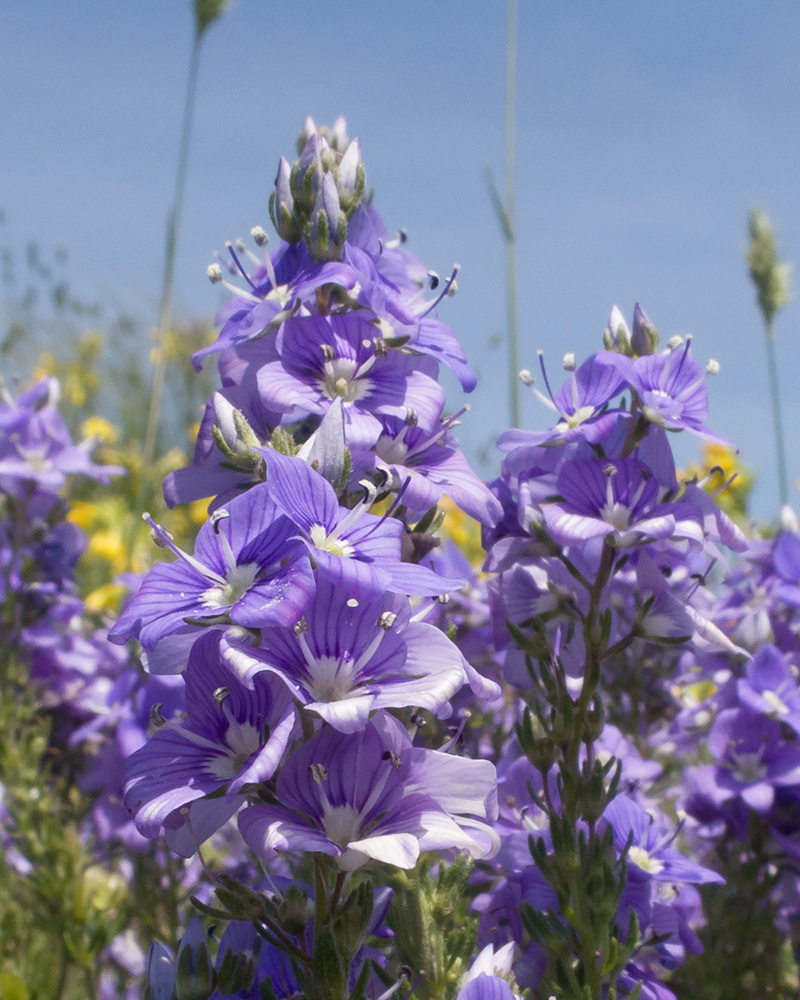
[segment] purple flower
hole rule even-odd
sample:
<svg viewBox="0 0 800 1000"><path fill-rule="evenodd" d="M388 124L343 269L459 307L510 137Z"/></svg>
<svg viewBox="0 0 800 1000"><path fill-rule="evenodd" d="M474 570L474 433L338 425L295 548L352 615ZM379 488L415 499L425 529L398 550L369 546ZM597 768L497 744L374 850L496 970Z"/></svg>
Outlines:
<svg viewBox="0 0 800 1000"><path fill-rule="evenodd" d="M731 443L710 430L704 422L708 414L708 394L705 374L700 366L690 355L691 337L683 343L657 354L647 354L634 360L612 352L603 354L603 363L613 366L635 391L639 399L642 411L648 420L663 427L688 430L704 439L725 444Z"/></svg>
<svg viewBox="0 0 800 1000"><path fill-rule="evenodd" d="M195 828L199 843L225 822L241 802L242 788L268 780L276 771L295 726L295 713L288 689L262 674L254 678L252 689L245 688L220 658L220 633L206 633L194 645L186 670L186 722L167 721L126 763L125 805L136 815L136 826L144 836L155 837L164 825L182 826L190 816L189 804L225 787L225 796L212 804L220 820L202 837Z"/></svg>
<svg viewBox="0 0 800 1000"><path fill-rule="evenodd" d="M99 466L91 461L90 454L96 442L88 440L79 445L74 445L68 430L56 406L60 390L55 377L43 380L17 400L17 409L6 413L4 432L0 441L0 483L7 492L16 493L15 481L32 482L49 491L56 491L63 486L67 475L80 474L107 484L111 476L125 474L125 470L117 466Z"/></svg>
<svg viewBox="0 0 800 1000"><path fill-rule="evenodd" d="M178 556L177 562L157 565L147 574L139 590L109 633L111 641L122 642L135 635L149 652L164 638L184 629L187 617L197 624L205 620L210 624L220 624L220 616L226 616L236 624L253 627L277 623L291 625L301 617L314 591L314 578L301 544L293 540L295 525L278 510L262 484L235 498L201 527L197 537L194 557L176 547L167 532L150 522L159 541Z"/></svg>
<svg viewBox="0 0 800 1000"><path fill-rule="evenodd" d="M658 484L647 466L635 458L613 460L567 461L559 472L557 488L562 500L544 504L542 509L545 525L550 535L558 542L565 545L579 544L592 538L611 536L617 547L640 544L648 539L664 539L678 534L702 541L703 535L698 522L701 513L693 506L681 503L658 503Z"/></svg>
<svg viewBox="0 0 800 1000"><path fill-rule="evenodd" d="M422 513L439 502L445 493L463 510L480 522L491 527L503 516L501 504L471 469L450 430L460 414L442 421L433 433L418 426L415 419L384 418L384 429L372 449L373 468L384 470L389 477L388 486L393 490L402 492L402 504L411 511Z"/></svg>
<svg viewBox="0 0 800 1000"><path fill-rule="evenodd" d="M465 582L441 577L424 567L400 561L403 526L398 519L368 513L371 497L349 510L339 506L333 486L302 460L281 455L268 447L262 450L267 465L267 486L270 496L281 510L293 520L319 572L341 582L342 586L415 595L437 595L461 588Z"/></svg>
<svg viewBox="0 0 800 1000"><path fill-rule="evenodd" d="M715 804L719 805L738 795L750 809L765 814L773 805L776 787L800 784L800 750L796 742L790 743L781 739L780 723L745 709L723 709L716 718L708 737L709 750L719 763L700 770L698 778L708 771L713 778L714 785L713 796Z"/></svg>
<svg viewBox="0 0 800 1000"><path fill-rule="evenodd" d="M264 669L275 673L285 683L295 698L341 732L350 733L364 728L373 709L416 706L446 716L451 713L447 702L466 681L461 652L441 631L432 625L412 620L408 599L393 593L359 599L354 593L323 578L318 584L316 597L303 619L292 629L263 628L261 648L257 650L235 644L225 657L247 681Z"/></svg>
<svg viewBox="0 0 800 1000"><path fill-rule="evenodd" d="M549 381L540 355L541 367L549 397L534 389L535 394L549 408L557 413L560 419L556 426L547 431L539 432L512 429L501 434L497 443L499 450L507 452L520 447L552 445L582 440L594 444L606 438L620 417L629 415L623 411L603 412L610 401L620 393L626 384L624 376L603 360L609 351L590 356L577 370L572 370L566 383L554 395L550 391ZM525 375L529 385L533 386L533 376Z"/></svg>
<svg viewBox="0 0 800 1000"><path fill-rule="evenodd" d="M618 794L603 813L604 820L613 828L616 848L621 852L631 839L631 845L627 854L628 862L637 871L656 881L671 883L724 883L724 879L719 874L692 861L668 845L674 840L674 834L665 838L651 816L630 799Z"/></svg>
<svg viewBox="0 0 800 1000"><path fill-rule="evenodd" d="M387 339L396 341L449 367L455 374L465 392L472 392L477 382L476 375L467 364L463 348L451 330L435 316L435 309L444 297L454 292L457 266L448 281L440 282L438 275L427 270L403 245L404 236L389 241L383 220L372 206L360 205L348 222L348 236L343 258L357 271L360 288L358 300L375 314ZM428 288L435 289L442 285L437 297L432 301L426 298Z"/></svg>
<svg viewBox="0 0 800 1000"><path fill-rule="evenodd" d="M422 850L475 847L475 841L429 796L417 793L406 794L397 759L372 724L357 734L342 734L329 726L294 752L277 778L276 795L281 805L254 805L239 815L239 827L246 842L260 857L269 858L277 851L323 853L335 859L338 867L346 872L359 869L372 859L407 870L414 867Z"/></svg>
<svg viewBox="0 0 800 1000"><path fill-rule="evenodd" d="M785 723L800 734L800 694L795 677L788 662L774 645L768 644L761 648L747 665L745 678L740 678L735 685L739 701L749 709Z"/></svg>
<svg viewBox="0 0 800 1000"><path fill-rule="evenodd" d="M376 327L360 312L325 316L295 317L285 323L277 338L280 360L263 365L258 374L258 386L262 401L267 408L298 416L310 413L322 416L337 397L343 400L347 442L351 446L370 447L381 434L380 416L395 416L404 420L411 409L425 429L433 429L444 403L444 392L429 372L432 363L384 347Z"/></svg>
<svg viewBox="0 0 800 1000"><path fill-rule="evenodd" d="M353 269L339 263L318 264L311 257L304 243L282 244L273 259L266 250L263 262L256 261L256 267L248 274L231 246L230 250L233 263L227 266L247 282L248 288L243 290L225 282L236 297L222 308L216 318L221 327L220 334L213 344L196 352L192 358L195 368L199 371L206 356L258 337L273 330L294 313L300 304L315 305L316 291L326 285L333 285L352 290L357 279ZM222 272L212 265L212 280L222 280Z"/></svg>

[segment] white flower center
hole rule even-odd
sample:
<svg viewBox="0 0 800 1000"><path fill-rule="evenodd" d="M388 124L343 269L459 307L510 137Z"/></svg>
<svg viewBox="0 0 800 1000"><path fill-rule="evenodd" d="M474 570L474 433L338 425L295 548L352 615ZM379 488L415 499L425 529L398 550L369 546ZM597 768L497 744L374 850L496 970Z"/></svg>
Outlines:
<svg viewBox="0 0 800 1000"><path fill-rule="evenodd" d="M290 301L291 293L289 286L284 284L274 287L267 293L266 298L267 300L276 301L279 305L284 306Z"/></svg>
<svg viewBox="0 0 800 1000"><path fill-rule="evenodd" d="M310 667L310 671L312 675L311 692L315 700L322 702L332 702L341 700L349 694L353 686L356 663L347 653L343 660L333 656L324 656L314 660Z"/></svg>
<svg viewBox="0 0 800 1000"><path fill-rule="evenodd" d="M775 714L783 716L789 714L789 708L775 692L770 690L762 691L762 696L768 704Z"/></svg>
<svg viewBox="0 0 800 1000"><path fill-rule="evenodd" d="M753 752L747 753L733 753L734 765L732 769L733 776L742 784L752 784L764 780L769 770L762 762L762 750Z"/></svg>
<svg viewBox="0 0 800 1000"><path fill-rule="evenodd" d="M359 839L360 827L360 813L350 805L326 807L323 819L324 830L328 838L339 847L343 849L352 841Z"/></svg>
<svg viewBox="0 0 800 1000"><path fill-rule="evenodd" d="M643 871L653 875L660 873L664 867L664 863L658 859L651 856L649 852L644 848L640 846L633 846L629 849L628 856L629 860Z"/></svg>
<svg viewBox="0 0 800 1000"><path fill-rule="evenodd" d="M355 549L346 540L333 536L328 535L325 528L322 525L316 524L310 527L309 535L311 542L316 548L338 557L351 557Z"/></svg>
<svg viewBox="0 0 800 1000"><path fill-rule="evenodd" d="M260 733L251 723L238 723L228 711L229 727L225 736L227 747L223 747L227 752L221 754L208 763L207 769L218 778L229 780L235 777L241 770L251 755L259 750L261 746Z"/></svg>
<svg viewBox="0 0 800 1000"><path fill-rule="evenodd" d="M39 472L48 470L52 465L52 460L46 457L45 447L33 448L26 448L18 447L20 454L34 472Z"/></svg>
<svg viewBox="0 0 800 1000"><path fill-rule="evenodd" d="M379 458L388 464L394 464L403 465L409 451L408 445L404 442L390 436L381 436L375 446L375 451Z"/></svg>
<svg viewBox="0 0 800 1000"><path fill-rule="evenodd" d="M334 399L340 396L345 404L364 398L371 389L370 380L360 377L357 371L358 364L356 360L348 358L335 358L325 364L325 378L321 382L323 390L329 398Z"/></svg>
<svg viewBox="0 0 800 1000"><path fill-rule="evenodd" d="M601 518L605 521L613 526L616 530L623 531L629 527L631 511L624 504L617 502L607 503L601 512Z"/></svg>
<svg viewBox="0 0 800 1000"><path fill-rule="evenodd" d="M259 566L256 562L240 565L235 565L227 570L225 585L216 585L209 588L201 594L201 602L210 609L218 609L231 606L240 600L253 584L259 572Z"/></svg>
<svg viewBox="0 0 800 1000"><path fill-rule="evenodd" d="M594 406L584 406L579 408L571 415L565 416L565 422L568 428L572 429L580 425L592 416L595 411Z"/></svg>

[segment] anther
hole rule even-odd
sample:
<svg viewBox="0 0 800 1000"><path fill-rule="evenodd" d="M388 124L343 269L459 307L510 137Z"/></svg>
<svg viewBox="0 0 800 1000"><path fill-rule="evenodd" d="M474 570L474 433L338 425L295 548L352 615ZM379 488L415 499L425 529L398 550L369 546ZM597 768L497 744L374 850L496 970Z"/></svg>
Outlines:
<svg viewBox="0 0 800 1000"><path fill-rule="evenodd" d="M406 426L416 426L418 423L418 414L416 410L412 407L408 407L406 413L405 421L404 422Z"/></svg>
<svg viewBox="0 0 800 1000"><path fill-rule="evenodd" d="M211 515L209 519L210 523L215 534L219 534L219 522L231 516L226 508L220 508Z"/></svg>
<svg viewBox="0 0 800 1000"><path fill-rule="evenodd" d="M309 767L313 781L318 785L327 780L328 774L326 767L320 763L312 763Z"/></svg>
<svg viewBox="0 0 800 1000"><path fill-rule="evenodd" d="M576 368L575 354L570 352L565 354L563 358L563 368L568 372L574 372Z"/></svg>
<svg viewBox="0 0 800 1000"><path fill-rule="evenodd" d="M618 470L617 467L610 463L603 468L603 472L607 477L612 477L617 474Z"/></svg>
<svg viewBox="0 0 800 1000"><path fill-rule="evenodd" d="M400 755L390 749L382 753L382 760L389 761L395 769L400 769L402 762Z"/></svg>
<svg viewBox="0 0 800 1000"><path fill-rule="evenodd" d="M224 701L230 694L230 689L226 687L222 686L213 691L213 697L218 709L221 709Z"/></svg>
<svg viewBox="0 0 800 1000"><path fill-rule="evenodd" d="M411 717L410 722L414 727L419 728L423 727L426 723L425 717L419 713L414 713Z"/></svg>
<svg viewBox="0 0 800 1000"><path fill-rule="evenodd" d="M383 358L387 356L388 350L385 340L379 337L373 339L372 343L376 357Z"/></svg>
<svg viewBox="0 0 800 1000"><path fill-rule="evenodd" d="M246 253L247 248L244 242L240 237L234 241L234 245L238 253Z"/></svg>
<svg viewBox="0 0 800 1000"><path fill-rule="evenodd" d="M213 263L207 266L207 276L212 283L218 283L223 280L223 276L221 266L217 263Z"/></svg>
<svg viewBox="0 0 800 1000"><path fill-rule="evenodd" d="M683 338L679 335L675 335L668 341L667 346L670 350L674 350L678 347L684 342Z"/></svg>
<svg viewBox="0 0 800 1000"><path fill-rule="evenodd" d="M292 630L295 637L300 637L308 632L310 627L307 619L303 617L293 626Z"/></svg>
<svg viewBox="0 0 800 1000"><path fill-rule="evenodd" d="M162 713L163 703L155 703L150 710L150 723L155 727L160 728L166 725L166 721Z"/></svg>
<svg viewBox="0 0 800 1000"><path fill-rule="evenodd" d="M718 374L720 370L720 365L718 361L710 358L706 366L706 371L707 375L712 376Z"/></svg>
<svg viewBox="0 0 800 1000"><path fill-rule="evenodd" d="M377 624L378 628L382 629L383 631L388 632L393 626L397 617L396 613L385 611L379 617Z"/></svg>
<svg viewBox="0 0 800 1000"><path fill-rule="evenodd" d="M449 603L451 599L449 594L445 593L446 594L441 594L436 597L436 599L440 604L445 605Z"/></svg>
<svg viewBox="0 0 800 1000"><path fill-rule="evenodd" d="M335 353L333 347L328 344L324 343L320 345L321 352L322 350L323 357L326 362L332 362L335 358Z"/></svg>
<svg viewBox="0 0 800 1000"><path fill-rule="evenodd" d="M534 384L535 380L531 372L527 369L522 369L518 374L519 379L527 386L529 387Z"/></svg>
<svg viewBox="0 0 800 1000"><path fill-rule="evenodd" d="M269 242L269 236L262 226L256 226L251 229L250 234L257 246L262 247L266 246Z"/></svg>
<svg viewBox="0 0 800 1000"><path fill-rule="evenodd" d="M405 244L408 239L408 231L404 228L400 228L398 232L398 237L401 244Z"/></svg>
<svg viewBox="0 0 800 1000"><path fill-rule="evenodd" d="M355 598L351 598L346 601L347 606L351 608L355 608L359 606L359 601Z"/></svg>
<svg viewBox="0 0 800 1000"><path fill-rule="evenodd" d="M431 290L435 290L438 286L440 282L440 278L437 272L433 271L427 271Z"/></svg>

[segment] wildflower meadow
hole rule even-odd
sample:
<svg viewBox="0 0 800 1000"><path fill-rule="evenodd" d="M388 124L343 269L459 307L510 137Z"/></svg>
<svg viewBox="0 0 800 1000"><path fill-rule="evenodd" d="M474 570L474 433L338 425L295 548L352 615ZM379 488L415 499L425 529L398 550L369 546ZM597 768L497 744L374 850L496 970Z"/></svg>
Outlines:
<svg viewBox="0 0 800 1000"><path fill-rule="evenodd" d="M227 7L222 0L194 0L194 40L157 322L149 358L133 350L124 318L87 333L97 316L57 280L58 263L29 252L28 271L53 302L68 350L56 350L31 305L11 287L0 360L17 373L35 345L35 364L20 378L3 377L0 407L0 1000L623 1000L788 1000L800 990L800 526L792 509L774 325L793 293L768 215L752 211L742 269L764 324L769 398L779 490L769 522L750 517L751 471L709 406L708 379L726 377L697 336L662 329L643 303L607 303L592 354L547 356L519 332L513 185L487 187L504 243L512 424L496 440L498 474L486 482L458 442L470 409L448 405L441 374L470 394L480 382L448 315L460 268L439 274L416 257L406 231L384 220L366 149L345 119L299 122L263 193L271 222L223 245L201 275L224 296L214 322L176 319L173 290L202 44ZM509 3L507 154L513 169L514 2ZM520 393L539 405L537 430L520 426ZM689 439L696 459L676 461L672 443Z"/></svg>

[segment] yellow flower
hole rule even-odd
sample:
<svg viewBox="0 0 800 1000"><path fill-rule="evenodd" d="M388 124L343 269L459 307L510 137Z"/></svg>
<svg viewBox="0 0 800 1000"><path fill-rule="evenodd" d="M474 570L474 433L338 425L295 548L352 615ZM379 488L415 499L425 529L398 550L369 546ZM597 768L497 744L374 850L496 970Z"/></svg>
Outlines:
<svg viewBox="0 0 800 1000"><path fill-rule="evenodd" d="M120 437L119 430L110 421L98 415L92 415L83 422L81 429L81 433L84 438L92 438L99 442L107 444L116 444Z"/></svg>
<svg viewBox="0 0 800 1000"><path fill-rule="evenodd" d="M126 588L120 584L108 583L97 588L86 597L84 603L89 610L97 613L118 611L122 600L126 592Z"/></svg>
<svg viewBox="0 0 800 1000"><path fill-rule="evenodd" d="M118 533L110 530L99 530L90 535L88 550L89 555L101 558L115 565L120 572L125 568L127 557L124 541Z"/></svg>
<svg viewBox="0 0 800 1000"><path fill-rule="evenodd" d="M453 540L467 557L472 565L477 568L483 563L484 553L481 543L481 529L479 523L456 506L450 497L445 495L439 502L439 509L445 511L445 517L440 530L442 536Z"/></svg>

